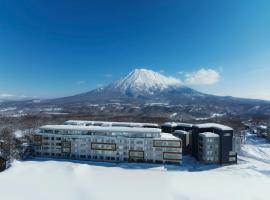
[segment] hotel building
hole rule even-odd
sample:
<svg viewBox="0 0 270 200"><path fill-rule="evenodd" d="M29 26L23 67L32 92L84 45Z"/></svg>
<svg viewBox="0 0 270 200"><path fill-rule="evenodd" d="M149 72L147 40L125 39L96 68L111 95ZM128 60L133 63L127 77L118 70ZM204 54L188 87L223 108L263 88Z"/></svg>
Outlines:
<svg viewBox="0 0 270 200"><path fill-rule="evenodd" d="M103 122L96 125L89 121L68 121L63 125L48 125L40 127L34 136L34 140L35 156L59 158L114 162L142 162L157 163L180 164L182 163L182 140L170 134L161 132L161 129L157 128L150 128L156 126L153 124L142 124L126 123L121 126L119 122L115 123Z"/></svg>

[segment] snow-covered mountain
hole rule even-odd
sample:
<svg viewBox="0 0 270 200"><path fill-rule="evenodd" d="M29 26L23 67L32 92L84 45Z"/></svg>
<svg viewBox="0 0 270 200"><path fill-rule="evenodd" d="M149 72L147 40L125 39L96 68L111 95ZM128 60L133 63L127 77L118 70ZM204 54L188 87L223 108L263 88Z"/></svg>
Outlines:
<svg viewBox="0 0 270 200"><path fill-rule="evenodd" d="M270 111L270 103L266 101L250 99L244 99L227 96L218 96L207 94L197 91L182 84L180 80L172 77L167 77L159 73L145 69L135 69L124 77L106 86L95 89L88 92L72 96L62 98L38 101L34 100L22 101L4 102L0 103L0 108L7 109L5 108L15 107L19 109L28 108L40 110L40 107L57 107L74 108L76 112L85 106L93 104L115 105L116 104L129 105L130 107L125 109L126 115L131 114L137 114L137 116L143 116L147 111L147 115L158 116L162 116L166 113L176 113L176 108L178 113L188 116L195 116L198 118L210 117L214 113L222 113L245 114L249 115L256 114L265 114L269 115ZM165 105L160 110L154 109L144 110L144 105ZM111 115L114 111L114 115L121 114L112 107L106 109ZM136 112L132 109L134 106L138 108ZM172 110L170 110L170 106L177 106ZM254 108L259 108L254 111L253 112ZM92 110L96 113L100 112Z"/></svg>
<svg viewBox="0 0 270 200"><path fill-rule="evenodd" d="M58 99L59 101L68 102L100 102L104 103L115 102L138 102L142 103L149 102L172 102L176 99L184 103L188 102L192 98L201 97L205 95L183 85L182 85L181 81L173 77L168 77L154 71L145 69L135 69L124 77L104 87L98 88L89 92L69 97Z"/></svg>
<svg viewBox="0 0 270 200"><path fill-rule="evenodd" d="M228 97L224 97L206 94L199 92L182 84L180 80L172 77L168 77L154 71L145 69L135 69L124 77L104 87L98 88L88 92L72 96L50 100L49 103L112 103L110 102L117 103L162 103L178 105L215 105L224 108L225 104L231 107L239 108L239 105L242 105L243 109L246 109L245 105L252 106L266 102L261 101Z"/></svg>
<svg viewBox="0 0 270 200"><path fill-rule="evenodd" d="M126 94L132 94L133 96L148 95L152 95L156 93L156 92L160 92L169 89L175 89L181 87L181 81L175 78L171 77L167 77L151 70L143 69L135 69L126 76L123 78L110 85L110 89L113 90L118 90Z"/></svg>

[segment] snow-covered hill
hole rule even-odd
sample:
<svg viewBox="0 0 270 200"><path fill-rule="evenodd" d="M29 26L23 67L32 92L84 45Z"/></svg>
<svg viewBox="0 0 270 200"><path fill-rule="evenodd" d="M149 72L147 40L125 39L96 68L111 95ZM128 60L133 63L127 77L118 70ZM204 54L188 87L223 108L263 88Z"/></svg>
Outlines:
<svg viewBox="0 0 270 200"><path fill-rule="evenodd" d="M135 69L135 70L129 73L128 75L112 84L111 84L110 88L113 90L119 90L123 93L128 94L132 94L133 96L146 95L150 95L163 91L167 89L172 89L179 88L181 85L181 81L175 78L171 77L167 77L159 73L155 72L151 70L143 69Z"/></svg>
<svg viewBox="0 0 270 200"><path fill-rule="evenodd" d="M41 160L20 162L15 161L9 169L0 174L0 189L1 199L10 200L24 199L33 200L61 199L70 200L102 200L106 199L115 200L148 200L152 199L159 200L177 200L181 199L186 200L229 200L237 200L241 199L250 200L269 200L270 170L270 165L269 161L270 155L270 144L263 139L259 140L253 137L248 137L248 141L244 146L237 165L223 166L223 167L199 164L187 157L183 166L176 166L148 164L137 164L133 163L121 164L99 163L81 163L65 161L51 161Z"/></svg>

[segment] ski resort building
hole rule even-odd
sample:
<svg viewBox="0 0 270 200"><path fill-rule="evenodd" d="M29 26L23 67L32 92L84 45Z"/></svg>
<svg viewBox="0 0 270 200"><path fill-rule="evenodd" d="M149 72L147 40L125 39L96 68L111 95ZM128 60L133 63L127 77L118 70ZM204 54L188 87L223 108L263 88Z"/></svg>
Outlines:
<svg viewBox="0 0 270 200"><path fill-rule="evenodd" d="M219 135L211 132L204 132L206 133L201 133L199 134L198 147L198 158L201 162L209 164L219 163L220 161L220 155L219 157L220 150L219 152L220 137Z"/></svg>
<svg viewBox="0 0 270 200"><path fill-rule="evenodd" d="M67 125L48 125L40 127L34 136L35 154L37 156L58 158L75 159L99 161L120 162L140 162L182 164L182 144L181 140L168 133L162 133L160 129L156 128L135 127L117 126L116 124L98 123L102 125L84 124L87 122L77 122L70 125L71 121L64 123Z"/></svg>
<svg viewBox="0 0 270 200"><path fill-rule="evenodd" d="M227 126L222 125L214 123L194 124L183 123L173 122L168 122L160 126L163 132L171 133L182 140L182 149L183 154L189 153L191 148L191 155L205 163L214 163L218 160L219 164L232 164L237 163L237 152L239 150L236 139L233 133L233 129ZM201 138L206 138L214 135L220 136L212 140L219 141L219 159L214 159L204 161L204 153L200 151L206 149L199 149L200 145L202 146L201 142L208 141ZM206 134L199 135L204 132Z"/></svg>
<svg viewBox="0 0 270 200"><path fill-rule="evenodd" d="M198 159L199 159L199 134L202 133L210 132L219 135L219 163L222 164L230 164L237 163L237 154L233 149L233 129L227 126L221 125L222 124L210 123L207 123L203 124L198 124L193 126L192 135L192 155Z"/></svg>

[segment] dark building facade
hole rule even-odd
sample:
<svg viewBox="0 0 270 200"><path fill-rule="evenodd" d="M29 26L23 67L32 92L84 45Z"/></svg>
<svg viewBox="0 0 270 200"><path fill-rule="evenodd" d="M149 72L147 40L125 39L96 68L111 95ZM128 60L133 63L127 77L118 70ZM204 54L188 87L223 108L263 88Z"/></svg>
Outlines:
<svg viewBox="0 0 270 200"><path fill-rule="evenodd" d="M0 172L4 171L6 169L6 165L7 161L6 159L0 156Z"/></svg>
<svg viewBox="0 0 270 200"><path fill-rule="evenodd" d="M182 141L182 154L185 155L189 154L191 151L192 140L192 136L191 132L180 130L175 130L172 134L176 137L181 139Z"/></svg>
<svg viewBox="0 0 270 200"><path fill-rule="evenodd" d="M213 123L210 123L206 124L201 124L195 125L193 126L192 135L192 155L198 159L198 144L199 134L201 133L210 132L218 134L220 137L220 142L219 147L220 145L220 160L220 164L230 164L237 163L237 153L233 152L233 129L227 126L222 125Z"/></svg>

